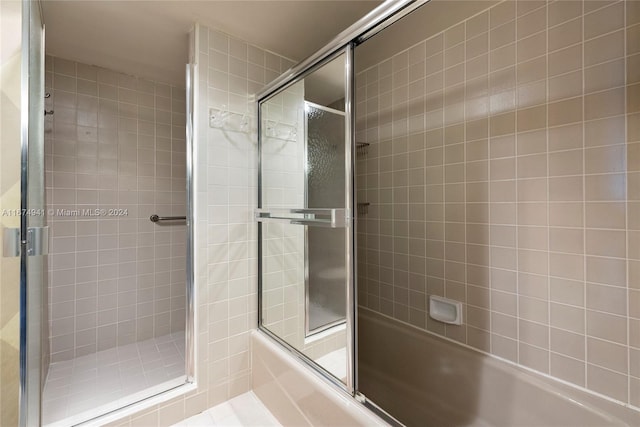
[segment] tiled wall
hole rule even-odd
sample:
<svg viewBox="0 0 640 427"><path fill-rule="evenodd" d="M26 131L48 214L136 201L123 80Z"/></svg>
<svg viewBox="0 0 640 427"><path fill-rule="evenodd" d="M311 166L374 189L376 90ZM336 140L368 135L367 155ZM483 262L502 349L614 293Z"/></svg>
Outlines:
<svg viewBox="0 0 640 427"><path fill-rule="evenodd" d="M640 251L640 143L640 1L513 1L509 0L442 32L357 75L358 141L371 143L367 154L358 159L358 202L371 202L368 214L359 221L359 297L361 304L392 317L640 408ZM464 325L450 327L428 318L427 297L432 293L464 302Z"/></svg>
<svg viewBox="0 0 640 427"><path fill-rule="evenodd" d="M256 255L257 229L253 216L257 198L257 140L254 95L266 84L292 65L291 61L219 32L200 26L198 61L199 72L200 98L197 108L200 135L196 145L196 205L197 225L204 238L197 243L204 256L196 261L197 280L208 290L199 294L198 299L202 311L200 319L209 328L202 330L201 345L206 347L199 363L208 365L208 376L204 381L209 387L209 404L218 403L250 389L249 333L257 323ZM230 125L223 125L219 128L209 128L208 108L216 108L251 117L250 132L235 132Z"/></svg>
<svg viewBox="0 0 640 427"><path fill-rule="evenodd" d="M18 1L2 1L0 5L0 19L2 23L0 30L2 41L0 45L0 108L0 168L0 210L20 210L20 125L21 103L20 87L21 71L21 38L14 36L20 34L22 14L22 4ZM20 261L18 257L8 257L2 256L0 247L0 425L18 425L19 403L19 280ZM0 221L2 228L17 228L20 224L20 216L2 215Z"/></svg>
<svg viewBox="0 0 640 427"><path fill-rule="evenodd" d="M197 333L196 376L198 387L196 391L122 420L114 426L170 425L250 389L250 333L257 323L257 286L256 269L257 228L253 216L257 198L256 188L257 142L254 95L267 83L292 66L292 62L223 33L197 25L192 44L197 70L198 98L195 109L197 121L194 152L195 230L196 329ZM248 113L252 118L252 130L249 134L228 129L209 127L209 108L223 109L240 114Z"/></svg>
<svg viewBox="0 0 640 427"><path fill-rule="evenodd" d="M49 263L51 350L53 362L184 330L185 308L185 223L155 224L149 220L149 215L186 215L185 89L58 58L48 57L46 63L46 90L52 94L46 105L55 111L53 116L47 116L45 138L46 162L47 213L52 236ZM107 210L93 217L81 211L96 209Z"/></svg>

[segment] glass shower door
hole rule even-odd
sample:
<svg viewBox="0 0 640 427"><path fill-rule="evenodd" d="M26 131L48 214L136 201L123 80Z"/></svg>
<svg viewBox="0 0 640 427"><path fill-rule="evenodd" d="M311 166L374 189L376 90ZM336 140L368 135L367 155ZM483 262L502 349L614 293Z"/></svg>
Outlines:
<svg viewBox="0 0 640 427"><path fill-rule="evenodd" d="M296 351L335 381L351 391L352 353L352 326L348 301L352 286L352 264L353 230L352 221L351 140L346 112L348 79L345 73L348 52L342 52L293 83L260 102L260 172L259 205L255 215L259 225L259 273L260 295L259 316L261 329Z"/></svg>
<svg viewBox="0 0 640 427"><path fill-rule="evenodd" d="M20 398L20 426L41 425L41 395L49 359L43 355L48 355L48 332L45 326L47 318L45 299L46 273L48 246L48 231L45 218L44 161L44 127L45 105L44 78L44 30L39 3L28 1L23 3L23 99L28 100L28 120L23 122L20 230L20 255L21 259L20 274L20 368L21 385Z"/></svg>

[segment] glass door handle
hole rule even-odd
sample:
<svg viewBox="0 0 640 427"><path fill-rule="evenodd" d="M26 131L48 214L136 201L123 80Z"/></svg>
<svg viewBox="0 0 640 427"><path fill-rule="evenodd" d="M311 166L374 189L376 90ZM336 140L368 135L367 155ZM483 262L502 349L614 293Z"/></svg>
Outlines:
<svg viewBox="0 0 640 427"><path fill-rule="evenodd" d="M347 223L347 210L343 208L310 209L279 209L255 209L255 216L257 222L277 222L298 225L316 226L332 228L344 228Z"/></svg>

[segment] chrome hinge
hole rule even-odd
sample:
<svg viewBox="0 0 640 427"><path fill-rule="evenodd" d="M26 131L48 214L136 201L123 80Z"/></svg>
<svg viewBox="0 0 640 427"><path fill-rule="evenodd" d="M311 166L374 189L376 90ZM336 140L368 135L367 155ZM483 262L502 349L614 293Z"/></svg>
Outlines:
<svg viewBox="0 0 640 427"><path fill-rule="evenodd" d="M39 256L48 254L49 238L48 227L30 227L27 231L26 246L27 256ZM3 257L16 257L21 255L21 244L23 243L20 238L20 228L3 228Z"/></svg>
<svg viewBox="0 0 640 427"><path fill-rule="evenodd" d="M20 248L21 244L20 239L20 232L19 228L8 228L4 227L3 230L3 257L16 257L20 255Z"/></svg>
<svg viewBox="0 0 640 427"><path fill-rule="evenodd" d="M43 227L32 227L28 228L27 233L27 256L39 256L48 254L49 238L48 230L48 226Z"/></svg>
<svg viewBox="0 0 640 427"><path fill-rule="evenodd" d="M358 391L356 391L354 395L355 400L361 403L365 403L366 402L366 398L365 395Z"/></svg>

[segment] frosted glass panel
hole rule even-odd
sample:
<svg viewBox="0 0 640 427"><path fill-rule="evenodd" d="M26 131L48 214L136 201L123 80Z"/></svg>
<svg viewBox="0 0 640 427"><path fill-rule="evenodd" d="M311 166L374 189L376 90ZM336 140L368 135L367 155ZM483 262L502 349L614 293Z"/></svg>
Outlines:
<svg viewBox="0 0 640 427"><path fill-rule="evenodd" d="M307 335L320 331L345 320L346 299L345 284L345 232L340 229L309 228L307 238L307 263L309 275L307 285ZM307 208L336 207L344 206L345 198L344 184L345 174L344 113L308 103L305 106L307 125Z"/></svg>

